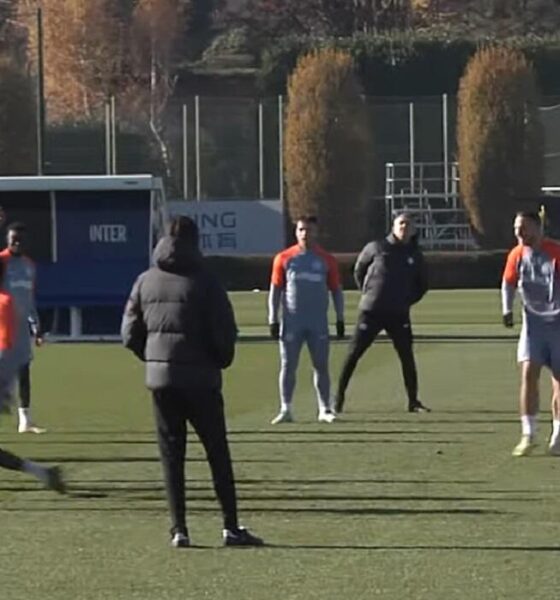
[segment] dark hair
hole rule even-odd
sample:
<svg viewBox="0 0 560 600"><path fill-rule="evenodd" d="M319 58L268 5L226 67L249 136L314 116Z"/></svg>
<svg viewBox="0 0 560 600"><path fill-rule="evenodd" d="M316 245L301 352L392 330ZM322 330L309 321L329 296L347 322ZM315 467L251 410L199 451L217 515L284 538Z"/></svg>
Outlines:
<svg viewBox="0 0 560 600"><path fill-rule="evenodd" d="M405 210L396 213L393 217L393 224L397 219L402 218L404 218L411 222L413 221L413 219L412 215L409 211Z"/></svg>
<svg viewBox="0 0 560 600"><path fill-rule="evenodd" d="M199 234L198 226L194 220L187 216L177 216L172 219L169 232L171 237L192 242L194 244L198 244Z"/></svg>
<svg viewBox="0 0 560 600"><path fill-rule="evenodd" d="M516 218L525 218L532 221L536 224L540 226L541 224L541 219L538 213L529 211L520 211L515 214Z"/></svg>
<svg viewBox="0 0 560 600"><path fill-rule="evenodd" d="M294 225L295 225L300 222L302 222L306 224L310 224L317 225L318 223L318 218L314 215L302 215L297 217L294 221Z"/></svg>
<svg viewBox="0 0 560 600"><path fill-rule="evenodd" d="M22 222L14 222L10 224L9 224L7 228L7 232L14 231L14 232L23 233L27 231L26 225Z"/></svg>

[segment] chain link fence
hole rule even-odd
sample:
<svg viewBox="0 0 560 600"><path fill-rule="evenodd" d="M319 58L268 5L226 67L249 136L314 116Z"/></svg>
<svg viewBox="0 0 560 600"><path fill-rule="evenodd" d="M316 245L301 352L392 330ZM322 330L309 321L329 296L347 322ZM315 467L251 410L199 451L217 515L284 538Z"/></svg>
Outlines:
<svg viewBox="0 0 560 600"><path fill-rule="evenodd" d="M48 115L44 136L44 175L82 174L129 174L150 173L164 177L168 195L175 198L200 199L281 198L283 194L282 153L284 101L281 97L260 99L187 96L173 98L155 119L130 111L126 99L116 99L92 108L86 122L49 124ZM374 146L370 155L372 174L372 197L383 196L386 163L441 163L448 165L456 161L456 99L445 96L407 99L365 98L370 116ZM545 186L560 186L560 104L551 99L541 109L545 135Z"/></svg>

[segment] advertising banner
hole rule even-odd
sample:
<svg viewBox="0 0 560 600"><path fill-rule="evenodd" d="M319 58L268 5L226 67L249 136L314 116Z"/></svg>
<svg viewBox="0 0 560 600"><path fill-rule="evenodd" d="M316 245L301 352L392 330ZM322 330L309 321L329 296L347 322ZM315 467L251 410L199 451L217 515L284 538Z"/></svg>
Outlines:
<svg viewBox="0 0 560 600"><path fill-rule="evenodd" d="M147 267L150 253L150 191L138 190L136 191L77 191L56 193L56 210L57 262L62 263L72 262L105 261L119 262L144 260Z"/></svg>
<svg viewBox="0 0 560 600"><path fill-rule="evenodd" d="M169 216L185 215L191 217L197 222L200 232L200 246L203 253L207 255L269 255L277 252L284 246L284 229L282 205L281 200L199 201L168 201Z"/></svg>

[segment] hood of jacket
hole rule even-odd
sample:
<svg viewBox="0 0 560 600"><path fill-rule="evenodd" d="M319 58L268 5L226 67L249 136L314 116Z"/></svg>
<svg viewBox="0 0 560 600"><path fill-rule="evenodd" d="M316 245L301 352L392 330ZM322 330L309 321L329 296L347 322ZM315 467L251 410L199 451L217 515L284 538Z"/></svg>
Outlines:
<svg viewBox="0 0 560 600"><path fill-rule="evenodd" d="M153 263L161 270L179 274L187 274L195 270L200 266L202 258L199 248L190 241L175 237L165 236L157 244L153 254Z"/></svg>

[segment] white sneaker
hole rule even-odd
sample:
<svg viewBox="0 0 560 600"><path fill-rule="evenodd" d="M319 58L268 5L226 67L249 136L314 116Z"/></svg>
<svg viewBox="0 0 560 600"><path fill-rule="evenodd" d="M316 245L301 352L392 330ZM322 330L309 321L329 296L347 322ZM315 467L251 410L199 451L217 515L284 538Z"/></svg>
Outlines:
<svg viewBox="0 0 560 600"><path fill-rule="evenodd" d="M330 423L334 422L336 419L336 414L330 409L322 409L319 411L318 420L319 422Z"/></svg>
<svg viewBox="0 0 560 600"><path fill-rule="evenodd" d="M294 421L293 415L290 409L283 409L270 423L274 425L284 423L290 423Z"/></svg>
<svg viewBox="0 0 560 600"><path fill-rule="evenodd" d="M47 432L47 430L32 423L27 422L23 422L18 424L18 433L27 433L42 434Z"/></svg>
<svg viewBox="0 0 560 600"><path fill-rule="evenodd" d="M176 532L172 537L171 542L171 546L175 548L188 548L190 545L190 540L187 534L180 532Z"/></svg>
<svg viewBox="0 0 560 600"><path fill-rule="evenodd" d="M553 440L551 439L549 443L548 450L548 454L551 456L560 456L560 437Z"/></svg>

